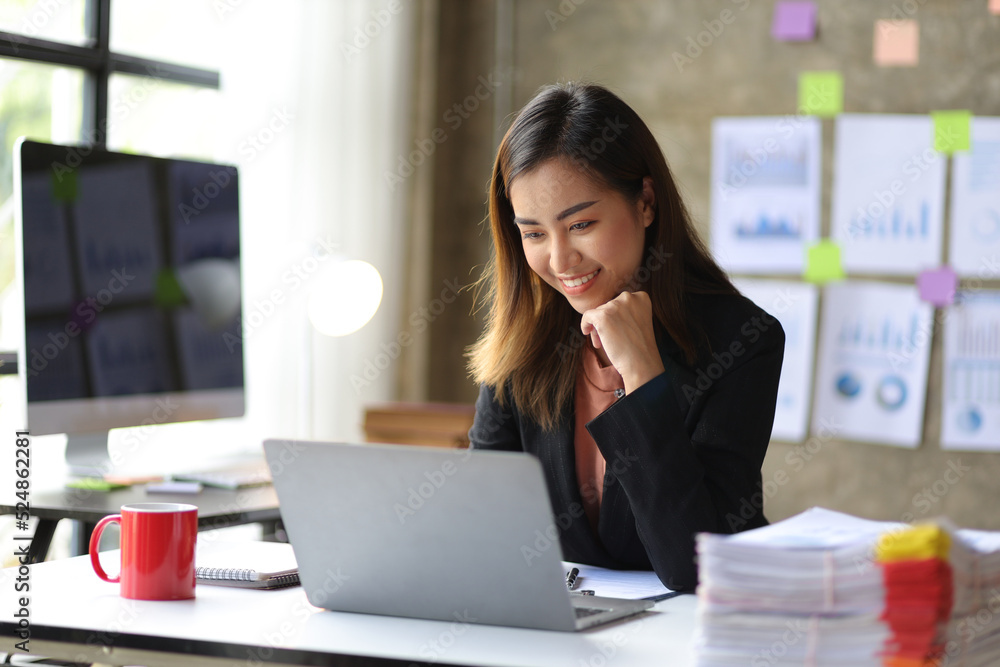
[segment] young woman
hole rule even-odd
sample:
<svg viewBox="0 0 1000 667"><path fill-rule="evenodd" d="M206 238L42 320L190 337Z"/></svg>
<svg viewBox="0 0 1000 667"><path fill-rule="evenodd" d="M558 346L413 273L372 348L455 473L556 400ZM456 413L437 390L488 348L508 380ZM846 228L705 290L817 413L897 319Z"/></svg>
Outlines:
<svg viewBox="0 0 1000 667"><path fill-rule="evenodd" d="M565 559L617 569L653 569L668 588L692 591L697 581L694 541L698 532L731 532L765 525L760 469L770 437L785 337L778 321L740 295L698 239L659 146L639 116L618 97L600 86L571 84L544 88L518 115L499 146L488 201L494 251L479 286L488 308L484 334L470 350L470 370L481 387L470 437L473 448L531 452L544 468Z"/></svg>

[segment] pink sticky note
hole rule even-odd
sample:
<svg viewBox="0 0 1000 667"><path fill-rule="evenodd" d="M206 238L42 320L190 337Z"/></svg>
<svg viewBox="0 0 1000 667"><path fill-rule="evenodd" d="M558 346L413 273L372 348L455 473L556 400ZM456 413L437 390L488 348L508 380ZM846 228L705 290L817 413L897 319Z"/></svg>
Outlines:
<svg viewBox="0 0 1000 667"><path fill-rule="evenodd" d="M875 63L880 66L916 66L919 59L919 23L913 19L876 20L874 34L874 51L873 55Z"/></svg>
<svg viewBox="0 0 1000 667"><path fill-rule="evenodd" d="M771 33L773 38L780 41L809 41L815 38L817 9L814 1L788 0L775 3Z"/></svg>
<svg viewBox="0 0 1000 667"><path fill-rule="evenodd" d="M953 303L958 284L957 274L949 267L946 266L935 270L926 270L920 273L917 278L917 285L920 297L924 301L928 302L937 307L943 307Z"/></svg>

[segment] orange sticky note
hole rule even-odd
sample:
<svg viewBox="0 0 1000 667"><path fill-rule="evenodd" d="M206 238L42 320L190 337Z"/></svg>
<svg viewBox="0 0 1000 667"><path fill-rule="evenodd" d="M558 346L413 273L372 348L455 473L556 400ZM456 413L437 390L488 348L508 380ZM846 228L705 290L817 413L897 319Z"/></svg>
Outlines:
<svg viewBox="0 0 1000 667"><path fill-rule="evenodd" d="M874 39L874 62L880 66L917 66L919 58L919 23L913 19L901 19L899 20L879 20L875 22Z"/></svg>
<svg viewBox="0 0 1000 667"><path fill-rule="evenodd" d="M838 244L832 241L824 239L809 247L807 251L807 263L804 275L806 281L820 284L845 278L845 274L841 264L841 250Z"/></svg>
<svg viewBox="0 0 1000 667"><path fill-rule="evenodd" d="M1000 15L1000 0L989 0L989 10L991 13Z"/></svg>

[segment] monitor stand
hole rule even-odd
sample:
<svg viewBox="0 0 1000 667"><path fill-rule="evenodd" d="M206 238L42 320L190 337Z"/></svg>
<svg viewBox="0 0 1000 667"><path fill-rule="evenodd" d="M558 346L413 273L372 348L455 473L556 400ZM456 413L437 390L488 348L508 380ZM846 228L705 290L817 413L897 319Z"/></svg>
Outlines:
<svg viewBox="0 0 1000 667"><path fill-rule="evenodd" d="M65 458L70 470L71 474L88 477L103 477L114 470L114 466L111 460L108 448L108 441L109 433L105 432L86 434L67 434Z"/></svg>

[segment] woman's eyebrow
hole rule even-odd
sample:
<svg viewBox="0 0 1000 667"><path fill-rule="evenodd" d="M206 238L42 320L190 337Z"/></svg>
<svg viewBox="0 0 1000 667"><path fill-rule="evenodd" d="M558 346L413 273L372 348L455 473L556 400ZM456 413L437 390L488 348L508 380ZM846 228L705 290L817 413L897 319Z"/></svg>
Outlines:
<svg viewBox="0 0 1000 667"><path fill-rule="evenodd" d="M562 211L556 216L556 220L560 221L571 215L587 208L599 202L599 200L593 200L576 204ZM514 223L520 225L537 225L538 223L532 220L515 216L513 220Z"/></svg>

